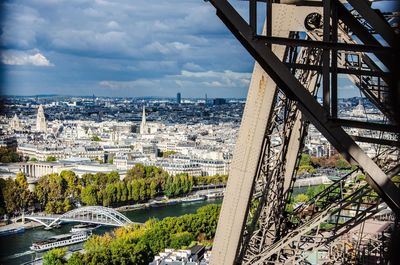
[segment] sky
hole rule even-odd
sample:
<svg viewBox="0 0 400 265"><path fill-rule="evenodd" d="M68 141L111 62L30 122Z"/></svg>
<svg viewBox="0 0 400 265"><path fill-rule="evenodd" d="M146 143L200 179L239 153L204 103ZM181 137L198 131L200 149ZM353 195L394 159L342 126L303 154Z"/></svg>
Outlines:
<svg viewBox="0 0 400 265"><path fill-rule="evenodd" d="M246 97L254 61L218 18L213 7L204 0L21 0L3 1L3 18L1 24L1 69L3 74L2 93L8 95L27 95L50 94L140 97L145 96L173 97L180 91L183 97L204 97L205 93L210 97Z"/></svg>
<svg viewBox="0 0 400 265"><path fill-rule="evenodd" d="M166 97L175 97L178 91L185 97L211 97L240 98L246 97L254 61L247 52L217 17L211 4L201 0L3 0L0 5L3 12L0 35L1 54L0 67L2 79L0 93L7 95L35 95L52 94L63 95L139 97L151 96ZM340 84L339 97L360 96L350 82L343 80ZM246 14L246 1L231 1L241 13Z"/></svg>

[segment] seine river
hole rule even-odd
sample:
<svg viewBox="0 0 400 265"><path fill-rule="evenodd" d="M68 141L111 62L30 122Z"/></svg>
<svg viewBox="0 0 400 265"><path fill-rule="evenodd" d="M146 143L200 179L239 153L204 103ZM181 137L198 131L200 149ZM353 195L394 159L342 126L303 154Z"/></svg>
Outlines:
<svg viewBox="0 0 400 265"><path fill-rule="evenodd" d="M4 265L8 264L13 265L22 264L30 261L34 259L35 255L29 248L34 240L35 241L45 239L52 236L69 232L73 224L66 224L61 226L61 228L48 231L44 230L42 227L26 230L23 234L12 235L0 237L0 264ZM171 216L178 216L196 212L197 209L205 205L213 203L221 203L223 200L208 200L204 201L178 204L154 208L150 208L124 212L125 215L133 221L142 223L151 218L155 218L162 219ZM102 234L114 228L101 227L94 232L97 234ZM74 247L80 247L79 245Z"/></svg>

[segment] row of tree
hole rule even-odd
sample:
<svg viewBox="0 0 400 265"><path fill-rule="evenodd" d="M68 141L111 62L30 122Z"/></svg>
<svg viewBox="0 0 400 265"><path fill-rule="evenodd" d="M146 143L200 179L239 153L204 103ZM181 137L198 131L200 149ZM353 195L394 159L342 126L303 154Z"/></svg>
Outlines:
<svg viewBox="0 0 400 265"><path fill-rule="evenodd" d="M80 265L85 264L89 265L110 264L148 264L152 261L153 257L166 248L187 248L195 241L205 244L209 244L215 235L218 218L220 210L220 205L209 205L201 208L194 214L190 214L177 217L169 217L159 221L155 219L151 219L142 225L135 225L127 227L119 228L110 233L100 236L96 235L91 237L84 245L84 253L76 252L67 260L65 257L65 250L56 249L48 252L43 256L43 265Z"/></svg>
<svg viewBox="0 0 400 265"><path fill-rule="evenodd" d="M43 176L39 179L33 192L29 192L26 177L21 173L18 174L16 180L0 180L0 214L20 214L21 211L30 211L36 209L50 213L55 213L59 214L70 210L82 204L89 205L118 206L147 201L154 198L159 195L165 195L168 197L175 197L190 193L194 185L214 183L226 183L228 176L193 177L186 174L179 174L172 176L160 168L152 166L145 166L138 164L128 171L127 176L121 181L118 172L88 174L84 174L81 179L71 171L63 171L59 174L56 173Z"/></svg>
<svg viewBox="0 0 400 265"><path fill-rule="evenodd" d="M316 168L335 168L341 170L351 169L352 167L350 163L349 163L339 154L334 155L327 158L321 157L314 157L308 154L307 154L302 153L301 156L298 169L296 173L300 175L305 174L311 174L316 173Z"/></svg>

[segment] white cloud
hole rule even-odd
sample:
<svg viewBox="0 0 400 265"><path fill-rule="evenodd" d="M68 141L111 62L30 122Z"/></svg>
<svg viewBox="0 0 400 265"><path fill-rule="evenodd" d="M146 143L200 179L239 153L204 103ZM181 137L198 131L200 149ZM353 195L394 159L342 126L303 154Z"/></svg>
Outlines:
<svg viewBox="0 0 400 265"><path fill-rule="evenodd" d="M42 53L38 52L31 54L25 52L17 51L12 52L8 51L9 52L3 52L2 57L2 62L3 64L12 65L27 65L40 66L45 67L54 66Z"/></svg>
<svg viewBox="0 0 400 265"><path fill-rule="evenodd" d="M180 75L167 75L160 78L139 79L128 81L117 81L105 80L98 83L102 87L116 90L121 89L150 89L167 87L170 88L199 88L199 85L205 88L218 88L231 89L233 88L246 90L249 84L251 75L250 73L240 73L227 70L222 72L210 71L196 72L192 72L184 70Z"/></svg>
<svg viewBox="0 0 400 265"><path fill-rule="evenodd" d="M190 71L204 71L204 69L199 65L192 62L188 62L183 65L183 69Z"/></svg>

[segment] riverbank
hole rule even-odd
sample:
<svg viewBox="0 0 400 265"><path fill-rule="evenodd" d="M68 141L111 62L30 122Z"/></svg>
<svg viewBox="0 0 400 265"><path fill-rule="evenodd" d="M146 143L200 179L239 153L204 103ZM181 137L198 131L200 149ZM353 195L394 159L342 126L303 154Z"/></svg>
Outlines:
<svg viewBox="0 0 400 265"><path fill-rule="evenodd" d="M116 210L120 212L132 211L154 207L158 207L176 204L181 203L187 203L196 201L200 201L210 199L216 199L223 198L224 189L214 189L213 192L203 193L205 192L198 191L187 196L177 198L173 198L169 199L165 197L159 200L152 200L148 202L131 205L127 205L114 208Z"/></svg>
<svg viewBox="0 0 400 265"><path fill-rule="evenodd" d="M20 265L26 262L32 261L39 257L32 251L29 248L34 241L40 241L50 237L62 234L69 233L74 224L72 223L66 223L59 228L50 230L45 230L41 228L31 229L28 230L23 233L2 237L0 237L0 264L15 265ZM201 207L211 204L218 204L222 203L222 200L207 200L189 203L181 203L172 205L168 205L160 207L152 207L131 211L124 212L124 215L134 222L140 223L144 223L150 219L156 219L161 220L167 217L171 217L194 213ZM109 232L116 228L103 226L92 232L99 235ZM70 249L68 251L75 251L83 246L78 244L74 250Z"/></svg>
<svg viewBox="0 0 400 265"><path fill-rule="evenodd" d="M32 221L28 221L30 222L21 223L23 222L18 222L5 225L0 227L0 233L2 233L11 230L15 229L24 228L25 230L34 228L42 226L42 224Z"/></svg>

